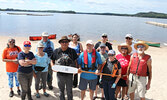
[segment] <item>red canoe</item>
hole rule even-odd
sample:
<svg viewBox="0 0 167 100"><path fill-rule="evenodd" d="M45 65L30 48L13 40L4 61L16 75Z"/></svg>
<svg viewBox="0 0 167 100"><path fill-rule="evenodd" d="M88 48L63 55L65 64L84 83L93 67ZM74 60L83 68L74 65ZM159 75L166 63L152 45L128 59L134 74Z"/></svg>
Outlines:
<svg viewBox="0 0 167 100"><path fill-rule="evenodd" d="M29 36L29 40L31 41L35 41L43 39L42 38L42 36ZM51 34L53 35L49 35L48 39L56 39L56 34Z"/></svg>

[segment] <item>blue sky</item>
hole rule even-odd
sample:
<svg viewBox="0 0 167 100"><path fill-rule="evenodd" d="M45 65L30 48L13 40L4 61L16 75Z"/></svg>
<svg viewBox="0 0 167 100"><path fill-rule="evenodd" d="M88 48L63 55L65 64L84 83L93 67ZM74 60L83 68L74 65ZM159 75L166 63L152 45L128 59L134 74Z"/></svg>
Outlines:
<svg viewBox="0 0 167 100"><path fill-rule="evenodd" d="M90 12L94 13L95 12L104 13L108 12L113 13L127 13L132 14L140 12L146 12L153 11L158 12L167 13L167 0L0 0L0 8L10 8L21 9L40 10L58 10L62 11L67 10L71 10L79 12Z"/></svg>

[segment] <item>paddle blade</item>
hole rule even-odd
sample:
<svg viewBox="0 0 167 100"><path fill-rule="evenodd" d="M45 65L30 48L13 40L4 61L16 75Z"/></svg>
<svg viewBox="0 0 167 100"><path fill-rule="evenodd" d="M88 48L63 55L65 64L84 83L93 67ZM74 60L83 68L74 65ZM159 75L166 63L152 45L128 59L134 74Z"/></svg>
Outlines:
<svg viewBox="0 0 167 100"><path fill-rule="evenodd" d="M73 67L60 65L56 65L52 66L52 68L53 72L54 71L66 73L75 73L73 74L78 73L78 69Z"/></svg>

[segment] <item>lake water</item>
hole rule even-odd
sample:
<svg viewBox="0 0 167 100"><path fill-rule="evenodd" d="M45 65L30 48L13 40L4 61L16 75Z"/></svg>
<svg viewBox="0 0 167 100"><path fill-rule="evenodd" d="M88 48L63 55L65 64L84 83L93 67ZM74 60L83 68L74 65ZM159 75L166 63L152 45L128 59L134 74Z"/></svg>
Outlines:
<svg viewBox="0 0 167 100"><path fill-rule="evenodd" d="M109 40L115 40L120 42L124 42L124 37L127 33L131 33L133 35L134 39L138 39L157 42L163 43L167 43L167 28L158 27L153 25L147 24L144 22L149 21L153 21L167 24L167 19L144 18L134 17L109 16L99 15L74 14L72 14L52 13L55 15L51 16L35 16L15 15L11 15L5 14L8 12L2 12L1 10L0 19L0 35L3 36L12 36L27 37L31 35L41 35L41 33L45 31L51 33L56 33L58 38L59 38L63 35L67 35L75 33L78 33L81 37L81 41L84 41L90 39L96 41L100 39L102 33L107 33L109 38Z"/></svg>

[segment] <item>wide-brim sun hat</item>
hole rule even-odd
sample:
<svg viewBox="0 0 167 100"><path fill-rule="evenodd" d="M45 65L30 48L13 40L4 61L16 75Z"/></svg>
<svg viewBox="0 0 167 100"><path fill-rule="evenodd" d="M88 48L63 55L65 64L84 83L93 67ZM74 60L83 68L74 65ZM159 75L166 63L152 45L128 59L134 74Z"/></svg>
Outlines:
<svg viewBox="0 0 167 100"><path fill-rule="evenodd" d="M121 47L125 46L126 47L128 48L128 54L130 54L132 50L131 46L129 46L129 45L125 43L120 43L122 44L118 45L118 49L121 54L122 49L121 51Z"/></svg>
<svg viewBox="0 0 167 100"><path fill-rule="evenodd" d="M66 40L69 42L72 40L68 39L68 37L66 36L62 36L60 40L57 42L61 43L61 41Z"/></svg>
<svg viewBox="0 0 167 100"><path fill-rule="evenodd" d="M41 36L49 37L48 36L50 35L46 32L43 32Z"/></svg>
<svg viewBox="0 0 167 100"><path fill-rule="evenodd" d="M134 46L134 47L137 51L137 46L140 45L144 45L145 47L145 51L150 47L143 41L138 41Z"/></svg>

